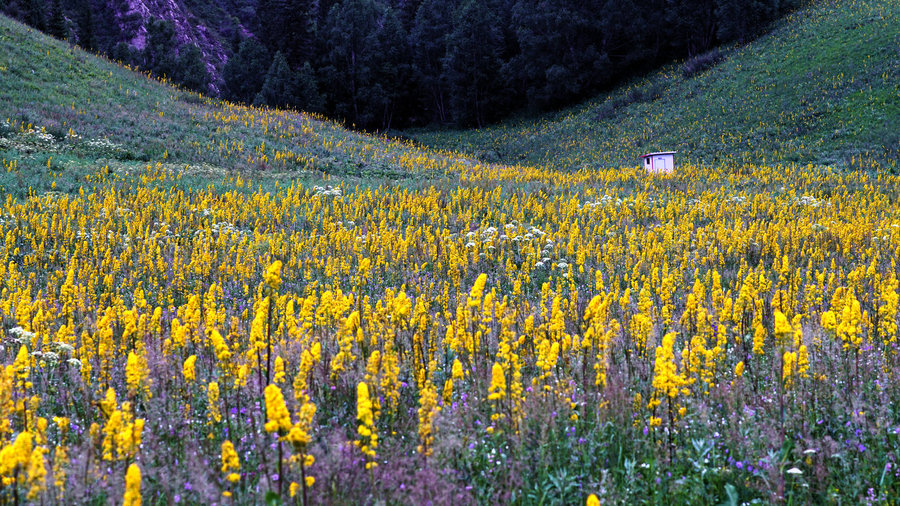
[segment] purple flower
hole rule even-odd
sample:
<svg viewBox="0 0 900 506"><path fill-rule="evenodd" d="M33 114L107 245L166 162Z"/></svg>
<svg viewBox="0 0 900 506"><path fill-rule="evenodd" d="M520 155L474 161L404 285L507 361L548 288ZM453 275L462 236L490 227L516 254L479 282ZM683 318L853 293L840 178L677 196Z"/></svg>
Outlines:
<svg viewBox="0 0 900 506"><path fill-rule="evenodd" d="M192 486L190 482L185 482L184 489L190 491L192 490Z"/></svg>
<svg viewBox="0 0 900 506"><path fill-rule="evenodd" d="M743 466L743 462L739 461L738 461L736 462L735 463L735 467L739 470L743 470L744 464Z"/></svg>
<svg viewBox="0 0 900 506"><path fill-rule="evenodd" d="M861 453L866 451L866 446L861 443L860 442L857 446L858 451Z"/></svg>

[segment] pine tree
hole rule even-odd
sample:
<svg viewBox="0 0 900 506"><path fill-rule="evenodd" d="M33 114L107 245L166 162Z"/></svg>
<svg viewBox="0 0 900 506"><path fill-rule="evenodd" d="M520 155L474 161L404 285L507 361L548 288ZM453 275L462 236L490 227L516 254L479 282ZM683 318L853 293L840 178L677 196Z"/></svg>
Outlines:
<svg viewBox="0 0 900 506"><path fill-rule="evenodd" d="M151 71L158 76L166 76L171 78L175 72L176 67L175 54L175 46L176 46L174 26L171 22L152 17L147 26L147 43L142 54L143 58L143 68Z"/></svg>
<svg viewBox="0 0 900 506"><path fill-rule="evenodd" d="M323 113L325 110L324 100L320 93L316 75L310 63L306 62L297 73L295 76L296 82L295 90L296 102L296 107L304 112L319 113Z"/></svg>
<svg viewBox="0 0 900 506"><path fill-rule="evenodd" d="M83 48L87 50L95 50L97 47L94 32L94 26L93 11L90 0L79 0L78 4L77 23L77 30L78 44Z"/></svg>
<svg viewBox="0 0 900 506"><path fill-rule="evenodd" d="M746 42L756 35L764 28L765 24L772 20L779 12L779 5L778 0L714 0L714 8L715 16L718 21L717 36L724 41L737 40L741 42Z"/></svg>
<svg viewBox="0 0 900 506"><path fill-rule="evenodd" d="M673 48L673 53L679 55L687 54L691 56L699 54L706 51L712 47L715 41L718 28L716 22L716 0L675 0L668 4L667 15L667 25L669 29L681 36L670 38L670 44ZM740 0L744 4L749 3L745 0Z"/></svg>
<svg viewBox="0 0 900 506"><path fill-rule="evenodd" d="M351 124L361 126L371 125L375 117L372 105L378 95L384 93L373 79L373 64L377 56L377 26L378 14L374 0L347 0L333 6L326 21L326 38L325 43L327 50L326 65L322 72L329 85L322 88L330 91L329 98L334 105L334 113Z"/></svg>
<svg viewBox="0 0 900 506"><path fill-rule="evenodd" d="M230 100L251 103L265 82L267 71L272 63L268 52L265 46L254 37L241 42L238 52L229 59L223 68L222 77L224 83L223 96Z"/></svg>
<svg viewBox="0 0 900 506"><path fill-rule="evenodd" d="M296 98L294 94L295 88L294 77L290 69L284 56L281 52L277 52L268 71L263 85L260 91L256 96L254 100L254 105L265 105L284 108L295 104Z"/></svg>
<svg viewBox="0 0 900 506"><path fill-rule="evenodd" d="M189 44L182 47L176 62L176 71L175 80L186 88L203 93L209 93L210 78L202 52L196 44Z"/></svg>
<svg viewBox="0 0 900 506"><path fill-rule="evenodd" d="M313 57L313 51L316 43L317 23L317 2L313 0L261 0L256 12L260 25L256 32L262 41L270 52L282 52L290 68L298 68L306 61L310 61Z"/></svg>
<svg viewBox="0 0 900 506"><path fill-rule="evenodd" d="M449 122L448 85L444 72L443 65L447 50L447 37L452 29L453 14L459 4L454 0L425 0L418 9L410 37L412 42L414 73L421 102L425 109L431 111L431 121L436 121L443 124Z"/></svg>
<svg viewBox="0 0 900 506"><path fill-rule="evenodd" d="M374 75L374 82L381 86L380 94L375 97L378 109L376 116L380 115L380 129L384 131L389 130L392 126L395 114L405 104L415 103L409 85L412 80L411 52L407 40L407 34L403 27L400 19L394 10L388 7L383 13L376 36Z"/></svg>
<svg viewBox="0 0 900 506"><path fill-rule="evenodd" d="M497 113L493 106L499 95L499 69L501 65L500 53L503 46L502 35L495 16L483 3L477 0L467 0L458 10L455 17L455 26L448 39L444 70L451 89L451 103L455 119L462 124L474 124L480 127Z"/></svg>
<svg viewBox="0 0 900 506"><path fill-rule="evenodd" d="M61 0L52 0L51 7L51 16L47 27L49 35L61 40L66 40L68 37L67 23Z"/></svg>
<svg viewBox="0 0 900 506"><path fill-rule="evenodd" d="M39 0L25 0L23 7L24 14L23 21L30 26L38 30L42 31L46 30L46 15L43 3Z"/></svg>

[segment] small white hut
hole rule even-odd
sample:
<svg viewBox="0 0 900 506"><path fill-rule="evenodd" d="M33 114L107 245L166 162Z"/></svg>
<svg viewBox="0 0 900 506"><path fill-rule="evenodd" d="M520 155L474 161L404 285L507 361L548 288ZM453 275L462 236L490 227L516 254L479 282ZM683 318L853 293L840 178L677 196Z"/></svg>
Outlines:
<svg viewBox="0 0 900 506"><path fill-rule="evenodd" d="M667 151L665 152L658 152L648 153L640 156L643 160L643 167L648 173L659 174L670 174L674 172L674 157L677 152L675 151Z"/></svg>

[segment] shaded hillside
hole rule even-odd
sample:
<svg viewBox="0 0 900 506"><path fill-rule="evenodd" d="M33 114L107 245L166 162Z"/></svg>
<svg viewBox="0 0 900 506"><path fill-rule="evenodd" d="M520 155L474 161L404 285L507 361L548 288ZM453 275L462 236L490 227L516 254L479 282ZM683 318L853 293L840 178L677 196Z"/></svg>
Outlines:
<svg viewBox="0 0 900 506"><path fill-rule="evenodd" d="M17 162L23 173L36 173L34 181L18 181L24 192L31 183L36 189L50 185L50 179L43 180L36 174L52 173L69 175L59 179L76 188L79 183L73 176L108 164L111 170L128 170L159 162L168 168L192 168L186 173L252 174L267 178L281 176L322 178L337 174L349 182L365 173L367 180L386 178L402 181L410 177L408 159L427 154L406 145L348 131L332 122L298 112L246 107L203 97L195 93L180 90L72 47L5 17L0 17L0 157ZM443 155L429 154L429 160L444 159Z"/></svg>
<svg viewBox="0 0 900 506"><path fill-rule="evenodd" d="M637 165L639 154L657 150L678 150L681 159L708 163L750 161L757 163L790 162L868 167L877 162L895 168L900 147L900 33L900 2L832 0L796 13L779 22L771 33L752 43L723 51L718 62L713 58L691 60L682 65L673 65L572 109L533 120L514 121L481 130L415 132L413 138L428 145L464 151L492 161L546 165L571 169L599 166Z"/></svg>

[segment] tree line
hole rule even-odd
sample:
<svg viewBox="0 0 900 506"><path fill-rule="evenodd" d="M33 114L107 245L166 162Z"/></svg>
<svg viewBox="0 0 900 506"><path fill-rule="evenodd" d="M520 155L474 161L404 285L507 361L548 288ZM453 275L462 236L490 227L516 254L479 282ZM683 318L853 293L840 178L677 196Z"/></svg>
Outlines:
<svg viewBox="0 0 900 506"><path fill-rule="evenodd" d="M795 5L789 0L259 0L256 37L243 40L223 70L223 96L231 100L275 106L290 106L335 117L358 127L385 130L398 126L433 124L484 125L516 110L538 111L555 108L580 100L629 76L669 60L700 55L725 42L747 40L759 33L768 23Z"/></svg>
<svg viewBox="0 0 900 506"><path fill-rule="evenodd" d="M130 30L127 18L118 23L95 23L94 18L112 16L117 0L50 0L49 8L39 0L0 0L0 7L28 23L63 38L75 33L79 44L168 77L192 89L207 90L213 81L224 99L252 104L294 108L328 115L358 128L387 130L393 127L434 124L478 127L518 110L538 111L556 108L578 101L625 78L669 60L700 56L723 43L749 40L800 0L228 0L235 15L219 16L217 31L228 38L230 56L217 81L206 73L199 49L189 44L177 46L171 24L155 19L147 26L146 46L139 52L122 43L122 35ZM236 27L240 24L250 28L251 36Z"/></svg>

